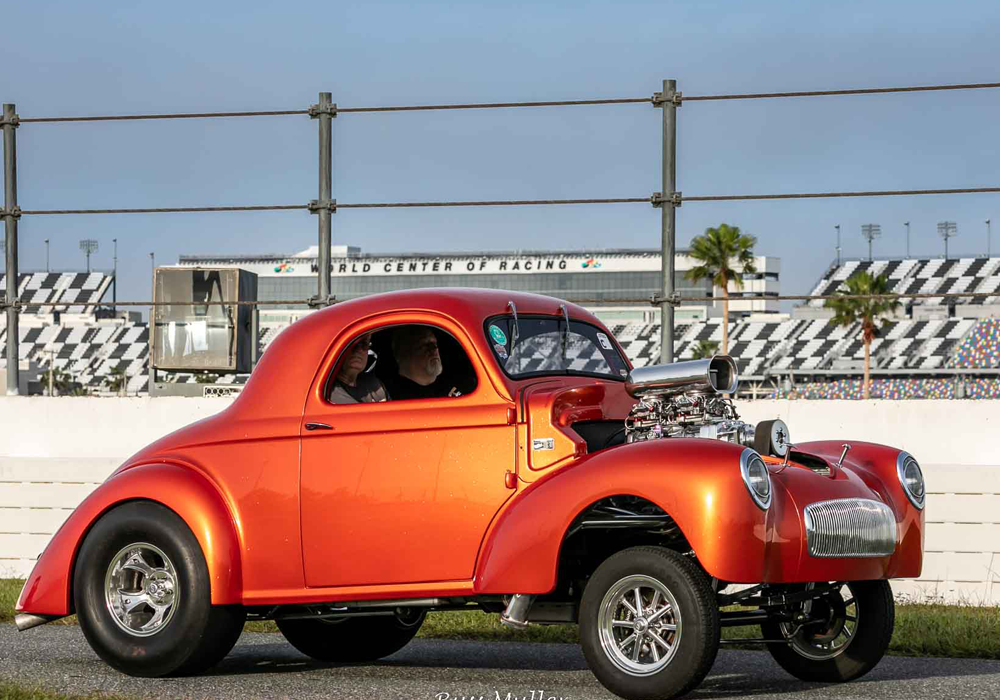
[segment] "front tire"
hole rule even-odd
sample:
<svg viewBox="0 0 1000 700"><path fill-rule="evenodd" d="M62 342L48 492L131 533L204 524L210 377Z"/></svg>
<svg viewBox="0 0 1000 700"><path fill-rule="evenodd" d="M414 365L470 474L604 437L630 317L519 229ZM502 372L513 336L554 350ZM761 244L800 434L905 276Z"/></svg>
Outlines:
<svg viewBox="0 0 1000 700"><path fill-rule="evenodd" d="M580 619L581 646L592 672L609 691L629 700L665 699L680 696L690 691L704 679L713 664L719 647L720 627L715 597L704 574L693 561L671 550L655 547L634 547L614 554L599 566L585 588L581 604Z"/></svg>
<svg viewBox="0 0 1000 700"><path fill-rule="evenodd" d="M277 619L277 626L288 642L305 655L318 660L328 662L358 662L373 661L390 655L401 649L413 639L423 622L426 614L422 610L402 608L396 613L391 615L348 617L328 619Z"/></svg>
<svg viewBox="0 0 1000 700"><path fill-rule="evenodd" d="M218 662L232 649L242 631L246 616L243 606L215 606L211 605L210 578L200 545L184 521L170 509L151 501L133 501L112 509L98 520L86 537L78 555L73 580L74 603L81 628L94 651L111 666L128 675L144 677L197 674Z"/></svg>
<svg viewBox="0 0 1000 700"><path fill-rule="evenodd" d="M768 650L780 666L799 679L812 682L844 682L854 680L866 674L876 666L889 647L894 627L894 601L888 580L847 582L845 592L840 591L813 601L813 615L819 621L796 628L792 623L766 623L761 625L764 639L786 639L785 643L767 644Z"/></svg>

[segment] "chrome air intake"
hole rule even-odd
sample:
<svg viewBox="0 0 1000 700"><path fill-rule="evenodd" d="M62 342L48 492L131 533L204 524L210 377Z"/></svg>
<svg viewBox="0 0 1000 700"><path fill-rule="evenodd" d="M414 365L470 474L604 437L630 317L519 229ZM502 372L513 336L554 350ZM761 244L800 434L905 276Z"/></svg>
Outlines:
<svg viewBox="0 0 1000 700"><path fill-rule="evenodd" d="M666 437L697 437L723 440L753 448L760 453L784 457L790 444L787 426L780 420L766 421L756 426L740 421L731 397L736 392L739 380L736 362L730 356L718 355L710 358L633 369L626 378L626 392L640 400L632 409L626 421L626 443Z"/></svg>

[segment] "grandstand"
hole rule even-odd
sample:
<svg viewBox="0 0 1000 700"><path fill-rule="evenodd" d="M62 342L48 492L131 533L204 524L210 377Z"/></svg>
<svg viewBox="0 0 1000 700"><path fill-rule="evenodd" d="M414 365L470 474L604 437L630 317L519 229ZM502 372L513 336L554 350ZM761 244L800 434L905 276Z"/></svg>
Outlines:
<svg viewBox="0 0 1000 700"><path fill-rule="evenodd" d="M984 258L847 261L829 267L811 293L830 295L851 275L861 270L887 274L896 293L997 292L996 296L964 300L940 296L903 302L899 316L884 322L871 346L874 398L1000 398L1000 257ZM103 300L112 279L103 273L35 273L22 275L19 285L26 308L20 321L21 359L44 372L51 362L90 392L108 392L113 374L123 369L128 379L127 390L131 395L148 390L148 326L137 319L98 313L79 304ZM730 350L747 385L764 394L810 398L860 398L864 350L859 326L835 327L829 321L829 313L819 301L811 301L786 314L753 315L730 323ZM658 362L660 352L658 323L612 322L608 323L636 367ZM701 341L722 342L722 320L714 316L702 321L686 319L675 328L675 354L678 360L690 359ZM260 336L262 350L303 310L261 325ZM218 384L244 384L247 376L221 375ZM195 382L194 375L173 375L172 381ZM0 349L5 341L5 320L0 316Z"/></svg>
<svg viewBox="0 0 1000 700"><path fill-rule="evenodd" d="M955 259L929 258L918 259L850 260L832 266L814 288L810 295L832 295L844 281L854 274L867 271L874 275L886 275L891 283L890 292L900 294L952 294L961 292L980 293L996 292L998 296L980 297L963 302L971 305L993 305L1000 302L1000 257L965 257ZM908 301L907 306L941 306L946 302L943 296ZM819 307L823 306L823 301L813 300L808 305Z"/></svg>
<svg viewBox="0 0 1000 700"><path fill-rule="evenodd" d="M44 383L44 373L52 366L69 376L70 380L89 393L110 391L110 382L117 371L124 371L127 378L126 390L130 395L145 391L147 386L148 326L126 314L117 318L82 304L100 302L112 284L112 276L100 272L82 273L59 273L37 272L19 275L18 285L20 297L24 306L19 321L20 361L37 368L35 380ZM6 316L0 316L0 364L6 366ZM6 276L0 273L0 289L6 289Z"/></svg>

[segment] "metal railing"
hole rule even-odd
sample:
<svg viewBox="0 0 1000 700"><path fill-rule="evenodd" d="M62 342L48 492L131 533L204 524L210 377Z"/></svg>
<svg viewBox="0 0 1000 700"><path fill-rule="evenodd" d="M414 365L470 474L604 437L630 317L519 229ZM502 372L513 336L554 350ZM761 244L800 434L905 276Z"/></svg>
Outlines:
<svg viewBox="0 0 1000 700"><path fill-rule="evenodd" d="M4 104L0 126L3 132L5 196L0 215L5 222L7 287L1 306L7 311L7 358L18 358L18 314L23 305L18 300L18 220L23 216L262 211L308 211L318 215L319 267L316 296L307 300L288 302L221 302L259 305L303 303L322 307L334 302L330 295L332 215L341 209L506 206L648 204L661 209L661 237L662 281L661 294L650 301L661 308L661 362L673 361L674 308L681 303L729 300L729 297L679 297L674 290L674 262L676 231L676 209L686 202L707 202L889 196L944 195L980 193L1000 193L1000 186L907 190L684 195L677 190L676 156L677 109L685 102L870 95L1000 88L1000 83L981 83L788 92L683 96L674 80L664 80L660 91L648 97L512 102L344 107L333 104L331 93L320 92L318 102L307 109L255 111L83 116L19 117L14 104ZM332 119L342 114L616 105L649 104L662 110L661 191L644 196L574 199L559 199L338 203L332 196ZM318 120L319 170L317 199L304 203L291 204L93 209L20 209L18 203L16 165L16 129L21 125L149 120L279 117L304 116ZM16 362L8 362L7 394L18 394L18 367ZM974 292L965 294L889 295L901 297L978 297ZM827 297L779 296L768 300L822 299ZM117 302L118 306L154 306L151 302ZM104 305L99 302L66 305L87 307Z"/></svg>

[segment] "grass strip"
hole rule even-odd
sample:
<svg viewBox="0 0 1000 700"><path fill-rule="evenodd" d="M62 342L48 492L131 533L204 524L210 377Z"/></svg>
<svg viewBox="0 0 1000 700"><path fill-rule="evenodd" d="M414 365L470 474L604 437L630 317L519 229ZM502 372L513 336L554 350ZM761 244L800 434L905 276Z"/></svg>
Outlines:
<svg viewBox="0 0 1000 700"><path fill-rule="evenodd" d="M100 694L70 695L43 689L35 686L21 685L8 681L0 680L0 700L125 700L117 696L112 696Z"/></svg>
<svg viewBox="0 0 1000 700"><path fill-rule="evenodd" d="M895 629L889 652L894 655L992 659L1000 659L1000 607L897 603ZM510 630L500 625L498 615L471 610L431 613L417 635L422 638L479 641L502 641L579 643L578 628L574 625L541 626L533 625L524 630ZM13 620L13 608L23 582L11 579L0 579L0 623ZM723 639L758 637L759 627L723 628ZM247 622L246 630L254 632L277 632L274 622ZM65 624L74 624L75 617L65 618ZM8 697L0 694L0 700Z"/></svg>

